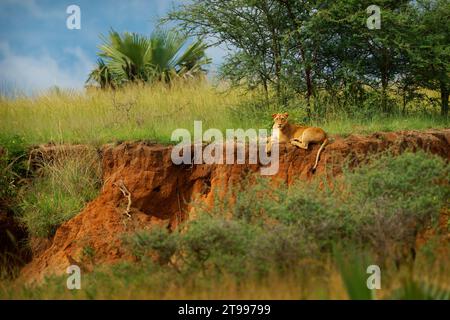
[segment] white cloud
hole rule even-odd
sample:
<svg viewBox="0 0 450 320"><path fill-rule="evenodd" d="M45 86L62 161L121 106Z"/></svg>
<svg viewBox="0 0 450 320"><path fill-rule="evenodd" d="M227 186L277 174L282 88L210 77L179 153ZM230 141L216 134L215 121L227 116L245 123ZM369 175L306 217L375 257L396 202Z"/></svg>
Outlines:
<svg viewBox="0 0 450 320"><path fill-rule="evenodd" d="M27 93L31 93L44 90L53 86L57 86L63 88L70 88L79 89L83 87L89 71L93 65L85 54L80 47L68 48L64 51L73 57L70 66L65 66L60 63L54 58L48 54L44 54L37 56L31 56L15 54L11 49L8 44L4 42L0 42L0 83L8 89L23 91Z"/></svg>
<svg viewBox="0 0 450 320"><path fill-rule="evenodd" d="M38 4L37 4L35 0L19 0L21 1L13 0L2 0L2 4L8 4L16 6L20 6L30 13L33 17L43 19L47 19L51 17L61 16L61 13L63 17L65 13L66 12L60 12L56 9L52 9L47 6L44 8Z"/></svg>

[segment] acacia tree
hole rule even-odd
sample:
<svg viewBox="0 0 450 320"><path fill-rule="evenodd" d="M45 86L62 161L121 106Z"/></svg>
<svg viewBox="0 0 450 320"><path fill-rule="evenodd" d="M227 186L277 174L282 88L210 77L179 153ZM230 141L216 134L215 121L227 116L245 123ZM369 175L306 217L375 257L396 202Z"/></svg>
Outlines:
<svg viewBox="0 0 450 320"><path fill-rule="evenodd" d="M416 36L408 48L408 52L414 76L415 82L429 89L440 91L441 101L441 115L447 118L449 110L450 74L450 27L448 21L450 21L450 2L446 0L427 1L421 0L414 3L416 9L414 19L420 22L412 26L412 31Z"/></svg>
<svg viewBox="0 0 450 320"><path fill-rule="evenodd" d="M323 1L287 0L277 0L284 9L284 14L287 24L286 28L287 32L286 37L288 50L286 50L287 54L286 60L289 72L287 74L290 80L289 83L297 92L305 91L305 95L307 103L307 113L310 117L311 109L311 104L310 100L314 93L317 72L315 71L317 66L318 50L319 46L311 40L311 33L307 32L307 26L319 11L326 7L327 3Z"/></svg>
<svg viewBox="0 0 450 320"><path fill-rule="evenodd" d="M273 88L280 103L284 104L291 95L304 94L307 102L306 109L310 115L310 100L318 89L325 88L333 98L338 99L343 96L344 105L359 105L370 96L376 96L379 102L378 109L388 113L392 111L389 95L394 89L402 93L404 110L408 101L420 86L441 91L442 114L448 114L449 76L449 35L448 24L450 8L448 0L344 0L340 1L330 0L193 0L171 11L165 21L177 21L180 29L187 30L190 35L212 38L210 45L227 45L231 50L221 70L223 75L236 83L244 81L251 87L263 86L267 100L269 89ZM375 4L381 8L381 29L369 30L366 25L368 15L367 8Z"/></svg>
<svg viewBox="0 0 450 320"><path fill-rule="evenodd" d="M296 93L304 92L308 101L313 92L313 69L311 65L311 52L302 34L303 22L310 18L315 8L314 1L290 0L231 0L227 1L215 0L194 0L170 12L164 21L176 21L180 29L187 30L192 35L212 39L211 45L225 45L232 48L221 70L223 75L235 82L239 82L244 79L252 86L262 85L268 97L269 86L273 88L280 103L286 103L287 90L292 89Z"/></svg>
<svg viewBox="0 0 450 320"><path fill-rule="evenodd" d="M359 91L366 85L380 91L381 100L380 106L383 111L389 112L388 97L389 87L399 79L404 65L406 55L402 48L410 39L409 26L411 22L409 11L408 1L394 1L390 0L374 1L348 0L344 1L330 1L313 18L307 28L310 37L317 47L317 72L321 72L319 78L328 86L338 86L338 89L347 88L349 83L354 90ZM368 29L366 23L368 16L366 9L375 2L382 10L382 20L381 29Z"/></svg>
<svg viewBox="0 0 450 320"><path fill-rule="evenodd" d="M193 35L213 38L216 44L228 44L235 50L229 56L222 70L227 77L239 81L244 78L251 84L262 84L266 92L269 85L273 86L280 101L285 101L286 91L291 90L297 93L304 93L307 101L306 110L310 115L310 99L314 94L316 85L338 81L367 84L381 87L383 110L387 110L387 91L390 84L395 78L396 58L398 54L394 45L401 28L397 27L393 34L388 26L380 30L367 30L366 23L367 15L366 8L374 1L347 0L343 1L323 0L310 1L302 0L195 0L169 13L167 20L176 20L182 29L187 30ZM404 5L408 1L378 0L386 13L383 18L387 25L393 25L390 13Z"/></svg>

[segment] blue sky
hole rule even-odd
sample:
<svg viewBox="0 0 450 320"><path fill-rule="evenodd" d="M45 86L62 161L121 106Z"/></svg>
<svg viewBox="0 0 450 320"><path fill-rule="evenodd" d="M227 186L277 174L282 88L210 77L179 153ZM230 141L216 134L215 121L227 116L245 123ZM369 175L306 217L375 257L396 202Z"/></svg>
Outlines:
<svg viewBox="0 0 450 320"><path fill-rule="evenodd" d="M43 90L56 85L63 88L82 88L89 72L94 66L96 59L97 48L101 41L98 35L107 34L111 27L120 32L126 31L150 34L161 17L174 6L178 5L183 0L80 0L76 1L54 0L0 0L0 90L5 91L16 90L29 93ZM69 30L66 26L66 21L69 15L66 11L67 7L74 4L79 6L81 10L81 30ZM224 53L220 48L210 48L208 54L213 60L213 68L222 62Z"/></svg>

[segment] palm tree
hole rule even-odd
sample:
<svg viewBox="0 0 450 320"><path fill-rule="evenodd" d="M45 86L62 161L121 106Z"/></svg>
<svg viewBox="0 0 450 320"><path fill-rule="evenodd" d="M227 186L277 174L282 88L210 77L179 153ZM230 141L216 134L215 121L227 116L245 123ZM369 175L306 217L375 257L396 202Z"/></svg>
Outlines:
<svg viewBox="0 0 450 320"><path fill-rule="evenodd" d="M102 89L109 87L115 87L115 82L111 73L105 63L102 59L98 59L97 62L97 67L90 73L87 81L85 82L94 82L98 84L99 84Z"/></svg>
<svg viewBox="0 0 450 320"><path fill-rule="evenodd" d="M159 81L170 82L173 78L180 77L186 78L193 77L205 73L204 66L211 62L205 55L206 45L199 39L188 46L188 38L173 31L167 31L159 30L155 32L148 38L139 34L126 32L121 35L112 29L107 37L102 37L103 43L100 47L99 60L96 67L89 76L88 81L93 81L97 83L103 88L107 86L119 86L129 82L146 82Z"/></svg>

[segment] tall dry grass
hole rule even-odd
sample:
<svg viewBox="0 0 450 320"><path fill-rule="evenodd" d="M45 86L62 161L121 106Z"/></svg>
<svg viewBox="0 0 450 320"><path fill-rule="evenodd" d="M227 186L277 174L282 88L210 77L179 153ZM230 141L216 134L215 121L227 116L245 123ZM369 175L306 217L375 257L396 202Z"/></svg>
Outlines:
<svg viewBox="0 0 450 320"><path fill-rule="evenodd" d="M17 199L17 212L18 218L26 227L31 238L51 238L58 227L64 222L78 214L86 204L97 196L101 183L101 165L99 155L94 147L80 147L79 149L59 147L53 152L44 153L42 158L36 166L35 177L31 183L23 187Z"/></svg>
<svg viewBox="0 0 450 320"><path fill-rule="evenodd" d="M133 85L117 91L110 90L106 91L90 89L85 92L65 91L51 91L36 97L26 97L0 100L0 131L3 136L19 136L31 144L53 141L59 143L65 142L76 143L101 143L118 140L133 139L145 139L169 142L172 131L177 128L192 128L194 120L202 120L205 126L221 128L228 122L226 109L239 104L242 99L241 93L236 91L224 93L203 82L199 83L175 83L170 86L159 84L145 86Z"/></svg>
<svg viewBox="0 0 450 320"><path fill-rule="evenodd" d="M193 120L203 121L203 129L214 128L222 130L229 128L258 128L271 128L271 114L275 112L289 111L293 122L305 122L305 102L300 98L289 106L281 107L270 105L266 106L258 92L245 92L240 89L225 90L224 85L214 86L206 81L198 82L179 82L170 84L131 85L122 89L105 91L91 88L85 91L63 91L54 89L33 97L0 98L0 145L7 146L12 140L21 140L27 145L51 142L60 143L79 143L100 144L121 140L152 140L164 143L170 143L172 131L178 128L193 129ZM352 116L335 111L330 113L325 117L317 116L308 124L320 126L332 134L370 133L376 131L384 131L449 127L449 120L417 113L407 116L364 115ZM334 110L334 106L322 105L323 110ZM363 110L364 106L354 106L354 110Z"/></svg>

